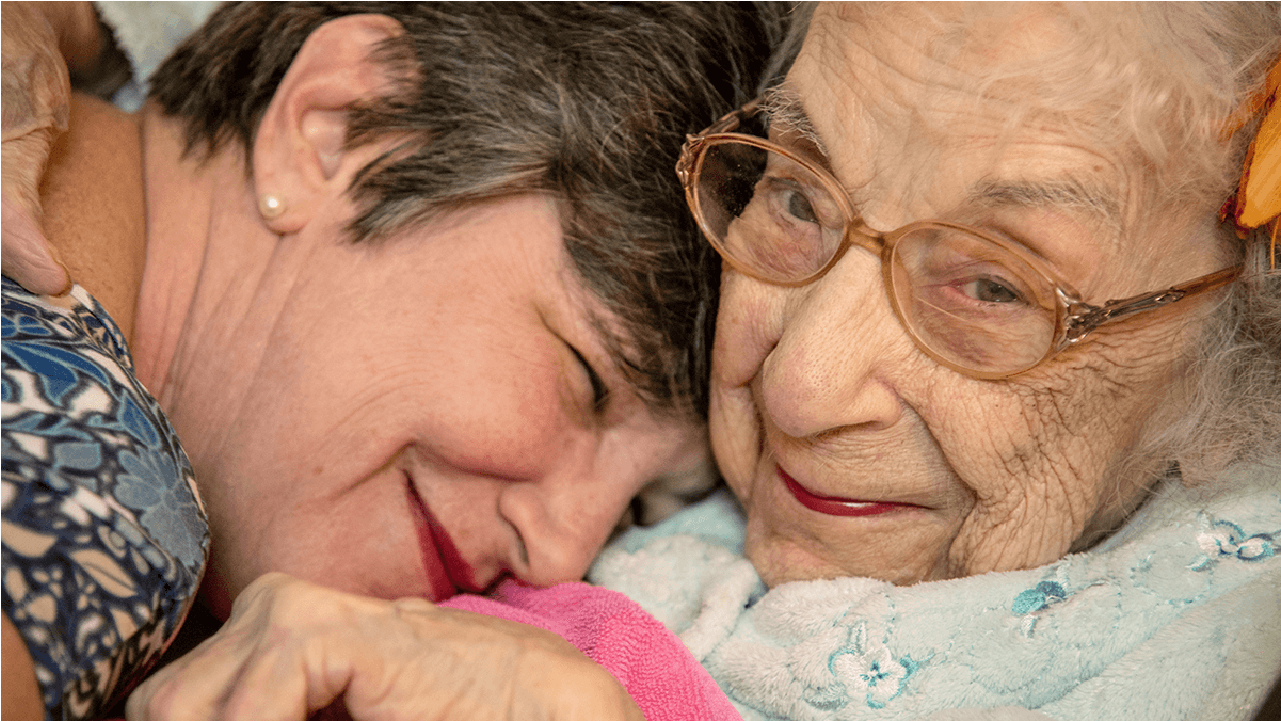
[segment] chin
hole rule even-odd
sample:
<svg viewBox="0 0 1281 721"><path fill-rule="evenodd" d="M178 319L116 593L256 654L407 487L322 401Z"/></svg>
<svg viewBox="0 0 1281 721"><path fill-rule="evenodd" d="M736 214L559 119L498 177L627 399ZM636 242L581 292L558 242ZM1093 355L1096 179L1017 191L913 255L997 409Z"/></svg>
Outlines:
<svg viewBox="0 0 1281 721"><path fill-rule="evenodd" d="M894 559L877 553L866 543L848 558L834 558L827 547L812 551L801 544L784 539L753 539L750 528L744 552L766 585L771 588L790 582L854 577L880 580L899 586L908 586L925 581L943 580L970 574L953 572L947 561L946 547L932 552L921 548L898 554Z"/></svg>

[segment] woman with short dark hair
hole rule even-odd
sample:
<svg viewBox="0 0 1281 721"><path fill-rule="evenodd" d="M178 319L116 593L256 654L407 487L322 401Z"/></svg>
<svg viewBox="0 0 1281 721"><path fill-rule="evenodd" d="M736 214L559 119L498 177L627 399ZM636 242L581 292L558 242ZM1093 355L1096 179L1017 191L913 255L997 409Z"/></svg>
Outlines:
<svg viewBox="0 0 1281 721"><path fill-rule="evenodd" d="M537 586L579 579L639 489L657 479L707 474L703 413L710 263L670 170L684 136L751 95L782 19L774 7L743 5L268 3L224 6L157 71L149 104L135 117L78 97L44 185L45 222L77 286L63 298L36 297L6 279L4 365L5 669L29 652L49 715L91 718L142 672L168 643L197 593L221 619L253 580L271 573L243 603L306 609L447 626L438 615L380 600L484 591L509 576ZM580 670L555 690L524 695L518 703L596 693L612 711L634 709L614 684L559 647L543 653L530 632L505 642L547 660L524 667L552 676L557 658ZM494 640L493 624L476 620L458 632ZM515 672L499 685L530 682Z"/></svg>

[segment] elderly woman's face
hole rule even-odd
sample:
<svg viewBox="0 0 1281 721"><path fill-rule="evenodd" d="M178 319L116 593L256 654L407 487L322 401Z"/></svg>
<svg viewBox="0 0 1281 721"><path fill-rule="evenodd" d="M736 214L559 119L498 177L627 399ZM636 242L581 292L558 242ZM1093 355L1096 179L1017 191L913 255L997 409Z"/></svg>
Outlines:
<svg viewBox="0 0 1281 721"><path fill-rule="evenodd" d="M550 200L526 197L485 206L371 246L333 241L348 218L335 217L332 237L291 237L283 242L257 296L269 311L230 332L177 393L208 393L181 407L203 408L198 418L174 417L195 464L213 528L212 589L231 597L264 571L283 571L334 587L386 597L426 596L437 601L458 591L479 591L506 573L536 584L578 580L642 484L662 476L706 472L706 437L698 423L655 418L617 372L589 316L599 306L576 278L564 249L557 208ZM264 348L241 348L245 338L266 337ZM243 358L265 359L249 368L234 367ZM247 326L266 323L266 334Z"/></svg>
<svg viewBox="0 0 1281 721"><path fill-rule="evenodd" d="M1153 469L1123 467L1165 390L1183 373L1177 359L1197 314L1162 311L1108 328L1036 369L1003 381L979 381L937 364L916 348L891 309L876 256L855 246L818 282L794 288L766 284L727 269L715 347L711 428L716 459L748 512L747 552L767 583L855 575L907 583L1039 565L1063 556L1084 535L1114 523L1140 499ZM990 18L964 35L947 63L940 63L917 7L895 6L878 10L874 18L844 17L842 9L821 6L787 85L857 213L874 229L888 231L922 219L964 223L1027 247L1092 303L1173 285L1219 267L1214 255L1191 239L1186 227L1120 227L1137 182L1116 153L1082 144L1064 124L1036 121L1009 127L1011 105L999 95L979 97L979 82L1042 53L1062 52L1058 26L1033 6L1001 6L1011 18ZM843 498L847 516L826 513L814 497ZM774 132L782 145L799 136Z"/></svg>

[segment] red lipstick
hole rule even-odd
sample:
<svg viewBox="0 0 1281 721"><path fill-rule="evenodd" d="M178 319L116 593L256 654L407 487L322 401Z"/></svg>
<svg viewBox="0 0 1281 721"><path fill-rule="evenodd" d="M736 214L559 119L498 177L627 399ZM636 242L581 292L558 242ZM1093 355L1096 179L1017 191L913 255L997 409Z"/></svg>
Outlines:
<svg viewBox="0 0 1281 721"><path fill-rule="evenodd" d="M828 515L849 517L875 515L910 506L906 504L879 502L867 502L835 497L823 496L813 493L792 478L781 467L777 469L787 488L801 504L810 510Z"/></svg>
<svg viewBox="0 0 1281 721"><path fill-rule="evenodd" d="M424 568L431 587L430 600L436 603L445 600L461 592L478 592L473 570L456 547L447 531L416 492L412 482L407 479L407 494L419 541Z"/></svg>

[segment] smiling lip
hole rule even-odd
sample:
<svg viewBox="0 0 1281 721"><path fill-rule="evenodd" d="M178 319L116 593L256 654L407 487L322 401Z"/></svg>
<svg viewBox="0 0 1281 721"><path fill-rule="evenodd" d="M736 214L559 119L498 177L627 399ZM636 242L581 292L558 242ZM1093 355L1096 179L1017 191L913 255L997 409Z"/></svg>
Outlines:
<svg viewBox="0 0 1281 721"><path fill-rule="evenodd" d="M446 530L417 493L412 482L407 479L407 495L420 545L424 566L431 588L431 601L440 602L462 592L478 592L473 570L463 557Z"/></svg>
<svg viewBox="0 0 1281 721"><path fill-rule="evenodd" d="M800 503L810 510L828 515L849 517L875 515L885 513L903 508L915 508L913 504L907 504L884 502L869 502L814 494L799 483L780 467L776 469L787 488Z"/></svg>

